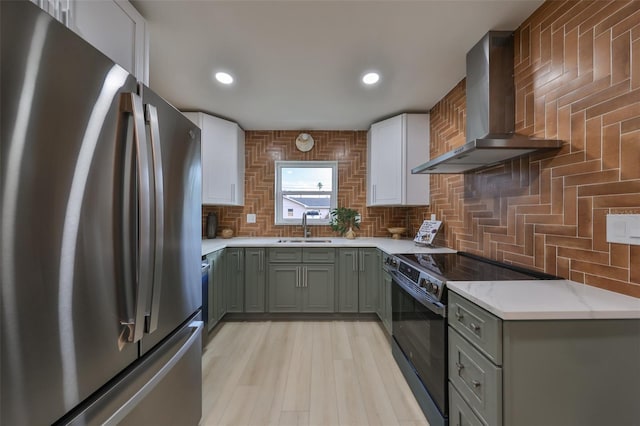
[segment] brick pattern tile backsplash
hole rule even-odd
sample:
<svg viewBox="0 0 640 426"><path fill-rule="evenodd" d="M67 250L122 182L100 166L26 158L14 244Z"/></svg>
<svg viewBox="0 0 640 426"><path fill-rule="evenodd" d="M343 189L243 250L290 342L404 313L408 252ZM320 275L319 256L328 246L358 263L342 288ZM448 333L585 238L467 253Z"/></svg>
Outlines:
<svg viewBox="0 0 640 426"><path fill-rule="evenodd" d="M445 230L438 239L439 243L499 260L543 271L580 282L640 298L640 246L606 243L605 218L608 213L640 213L640 1L547 1L516 30L515 43L516 131L523 134L564 140L564 147L554 154L532 154L480 172L464 175L432 175L430 209L445 221ZM431 110L431 157L436 156L465 143L465 84L464 79Z"/></svg>
<svg viewBox="0 0 640 426"><path fill-rule="evenodd" d="M300 131L245 131L245 205L241 207L202 206L203 229L203 237L206 233L206 217L209 212L215 212L218 216L218 235L223 228L231 228L236 236L246 236L302 237L302 226L283 226L274 224L274 206L275 160L338 161L338 205L353 208L359 211L362 217L361 227L356 235L363 236L390 237L386 227L409 226L408 235L414 235L426 214L426 208L384 207L366 208L366 146L367 136L366 131L309 131L316 143L311 151L301 152L296 149L295 140ZM328 226L311 226L312 237L329 237L338 235ZM246 216L249 212L257 215L257 224L246 224Z"/></svg>

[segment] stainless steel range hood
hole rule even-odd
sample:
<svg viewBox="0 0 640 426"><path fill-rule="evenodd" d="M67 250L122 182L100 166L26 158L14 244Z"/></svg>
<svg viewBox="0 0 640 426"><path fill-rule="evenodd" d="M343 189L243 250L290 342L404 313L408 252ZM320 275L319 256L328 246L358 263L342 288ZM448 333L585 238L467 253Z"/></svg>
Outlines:
<svg viewBox="0 0 640 426"><path fill-rule="evenodd" d="M506 31L490 31L467 53L466 60L467 65L466 88L466 108L467 118L466 127L467 143L426 163L412 169L413 174L463 173L487 167L534 151L556 149L562 147L562 141L557 140L537 139L515 133L515 94L513 72L514 53L513 42L513 33Z"/></svg>

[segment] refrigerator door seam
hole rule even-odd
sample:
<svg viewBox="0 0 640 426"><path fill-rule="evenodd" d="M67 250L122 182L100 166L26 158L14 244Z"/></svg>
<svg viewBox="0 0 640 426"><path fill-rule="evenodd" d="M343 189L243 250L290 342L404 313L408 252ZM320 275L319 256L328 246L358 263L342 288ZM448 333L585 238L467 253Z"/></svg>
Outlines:
<svg viewBox="0 0 640 426"><path fill-rule="evenodd" d="M146 309L146 305L150 282L152 274L151 267L151 216L150 171L143 111L142 98L134 93L123 94L127 111L133 114L134 143L136 148L138 196L139 230L138 264L136 292L135 299L135 316L133 320L133 333L128 336L128 341L134 343L139 341L143 337Z"/></svg>

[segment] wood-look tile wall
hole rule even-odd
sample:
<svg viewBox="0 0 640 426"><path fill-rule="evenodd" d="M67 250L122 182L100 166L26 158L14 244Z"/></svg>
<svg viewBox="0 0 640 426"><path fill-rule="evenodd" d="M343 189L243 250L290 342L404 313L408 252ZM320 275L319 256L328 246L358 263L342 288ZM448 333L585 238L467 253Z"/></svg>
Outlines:
<svg viewBox="0 0 640 426"><path fill-rule="evenodd" d="M610 213L640 213L640 1L547 1L517 29L515 39L516 132L567 141L556 154L534 154L475 174L433 176L431 183L431 210L445 221L445 231L440 238L440 243L502 261L540 270L591 285L634 296L640 298L640 246L607 243L605 237L605 216ZM465 87L463 80L431 110L431 156L438 155L464 143Z"/></svg>
<svg viewBox="0 0 640 426"><path fill-rule="evenodd" d="M366 166L367 162L366 145L367 136L365 131L310 131L316 143L311 151L304 153L297 150L294 142L300 132L296 131L245 131L245 205L241 207L225 207L203 206L203 237L206 232L206 217L209 212L215 212L218 216L218 233L224 228L231 228L236 236L257 236L302 237L302 226L286 226L274 224L275 160L338 161L338 205L353 208L360 211L362 218L360 231L356 231L359 236L369 236L390 237L386 227L399 226L412 226L406 235L413 235L426 213L426 208L399 208L366 207ZM323 236L337 236L328 226L311 226L312 237ZM246 216L249 212L257 215L257 224L246 224Z"/></svg>

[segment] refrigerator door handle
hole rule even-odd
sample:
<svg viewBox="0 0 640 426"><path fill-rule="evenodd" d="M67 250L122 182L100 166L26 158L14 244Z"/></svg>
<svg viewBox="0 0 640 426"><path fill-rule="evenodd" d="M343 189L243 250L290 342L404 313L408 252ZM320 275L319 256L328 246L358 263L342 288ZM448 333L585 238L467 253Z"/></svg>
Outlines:
<svg viewBox="0 0 640 426"><path fill-rule="evenodd" d="M139 240L138 244L137 281L136 285L134 318L127 323L132 330L127 337L128 342L135 343L142 338L144 330L146 305L148 299L149 285L152 276L151 265L151 201L149 171L150 172L142 98L134 93L124 93L121 104L126 112L132 113L133 119L133 131L137 172L138 214L139 214L138 227ZM123 261L128 262L129 258Z"/></svg>
<svg viewBox="0 0 640 426"><path fill-rule="evenodd" d="M164 231L164 205L163 168L161 152L159 123L157 109L155 106L148 104L146 107L146 120L150 126L151 152L155 201L155 232L154 239L155 243L154 252L154 260L153 275L151 293L151 306L149 314L147 318L146 330L149 334L157 329L159 313L162 282L163 249L164 243L163 239Z"/></svg>

